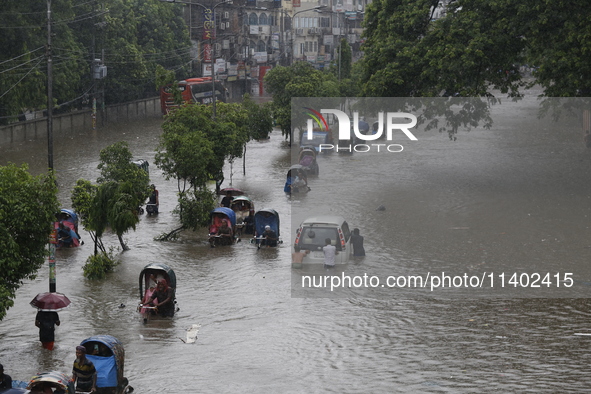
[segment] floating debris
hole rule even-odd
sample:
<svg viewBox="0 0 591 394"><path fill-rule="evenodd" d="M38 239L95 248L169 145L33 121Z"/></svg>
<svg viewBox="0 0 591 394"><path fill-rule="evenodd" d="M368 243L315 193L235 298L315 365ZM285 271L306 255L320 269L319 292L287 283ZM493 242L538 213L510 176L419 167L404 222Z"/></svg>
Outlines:
<svg viewBox="0 0 591 394"><path fill-rule="evenodd" d="M377 209L376 207L376 211L385 211L386 209L384 205L380 205Z"/></svg>
<svg viewBox="0 0 591 394"><path fill-rule="evenodd" d="M201 326L198 324L192 324L191 327L186 330L186 340L182 338L178 338L185 343L195 343L197 338L197 334Z"/></svg>

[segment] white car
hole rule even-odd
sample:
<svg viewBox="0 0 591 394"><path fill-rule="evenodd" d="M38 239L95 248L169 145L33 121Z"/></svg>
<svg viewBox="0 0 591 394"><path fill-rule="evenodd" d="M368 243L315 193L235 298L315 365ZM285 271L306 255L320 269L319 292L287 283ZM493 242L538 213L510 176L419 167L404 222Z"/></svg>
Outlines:
<svg viewBox="0 0 591 394"><path fill-rule="evenodd" d="M302 251L308 250L310 251L304 258L302 263L307 264L324 264L324 257L323 248L325 245L325 238L331 238L331 244L336 247L337 253L335 260L335 264L346 264L349 260L352 253L352 246L350 242L351 234L348 224L344 218L339 216L314 216L303 221L297 230L294 245L299 246Z"/></svg>

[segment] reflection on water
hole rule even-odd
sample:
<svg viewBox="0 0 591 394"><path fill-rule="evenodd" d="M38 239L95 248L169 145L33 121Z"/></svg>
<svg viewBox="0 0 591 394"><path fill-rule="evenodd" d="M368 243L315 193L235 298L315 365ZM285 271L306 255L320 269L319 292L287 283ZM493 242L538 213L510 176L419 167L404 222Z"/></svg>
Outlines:
<svg viewBox="0 0 591 394"><path fill-rule="evenodd" d="M258 208L274 208L280 213L283 243L275 250L260 250L244 241L231 247L210 249L204 231L183 234L177 243L159 243L154 238L178 225L173 213L177 183L165 180L157 167L150 165L151 180L160 189L161 214L151 217L143 216L137 230L123 236L131 249L121 254L115 274L98 283L82 277L82 267L92 248L88 234L82 233L87 245L58 254L57 289L72 299L72 305L60 313L62 324L56 330L56 348L52 353L41 349L30 301L36 293L48 290L48 271L42 267L36 280L26 281L0 328L0 360L13 378L25 380L38 371L51 368L70 372L75 346L91 335L110 334L121 340L126 350L125 374L138 393L185 392L255 392L276 393L327 392L585 392L589 387L587 343L588 323L591 313L587 299L441 299L407 295L395 289L380 293L345 289L334 298L292 298L291 280L307 270L290 270L291 228L303 217L321 212L342 215L365 236L366 258L352 260L343 270L348 273L392 274L421 273L428 269L473 272L525 269L543 264L561 264L582 274L578 280L591 282L587 273L589 230L587 226L589 183L582 181L590 163L578 132L558 133L543 122L517 133L500 126L492 130L461 133L455 143L436 133L419 134L419 145L410 144L390 162L367 161L359 154L320 157L320 177L310 180L311 194L288 200L282 190L291 155L277 131L269 141L250 143L247 150L246 176L239 164L226 169L226 178L248 193ZM67 207L71 188L79 177L95 180L99 149L125 138L135 156L152 162L160 126L155 120L94 132L81 132L70 140L55 144L61 202ZM173 319L154 319L144 326L136 309L139 299L139 273L146 263L165 262L176 271L178 312ZM29 161L33 171L44 171L46 146L42 140L26 146L31 152L15 147L1 153L0 163ZM194 345L182 342L191 324L201 325ZM116 236L106 235L106 244L118 248ZM382 204L387 211L375 211Z"/></svg>

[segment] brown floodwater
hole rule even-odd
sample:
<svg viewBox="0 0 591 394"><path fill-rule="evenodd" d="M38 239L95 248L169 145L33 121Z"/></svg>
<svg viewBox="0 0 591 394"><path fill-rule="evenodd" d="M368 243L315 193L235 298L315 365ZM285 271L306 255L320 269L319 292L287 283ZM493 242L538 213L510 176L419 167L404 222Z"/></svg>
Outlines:
<svg viewBox="0 0 591 394"><path fill-rule="evenodd" d="M153 238L176 227L176 181L166 179L152 163L160 131L160 120L147 120L93 131L81 130L54 142L60 202L69 209L71 189L78 178L96 180L99 150L119 140L127 140L135 157L150 161L150 178L160 191L160 215L152 217L143 215L137 229L123 236L131 250L121 253L115 236L108 234L104 239L120 259L116 272L103 281L87 281L81 269L93 249L87 232L80 231L86 245L57 253L57 290L72 299L72 305L60 313L62 324L56 330L56 349L51 352L41 348L30 299L48 289L48 268L41 269L36 280L25 281L0 327L0 361L13 379L27 380L39 370L71 371L75 346L90 335L109 334L121 340L126 349L125 374L137 393L252 392L262 393L357 392L585 392L591 387L589 345L590 319L591 185L591 153L583 147L581 127L574 118L562 126L535 116L536 104L533 91L527 100L494 108L495 124L491 130L460 131L456 142L437 132L417 132L418 142L403 141L404 152L386 155L378 153L330 154L319 156L320 176L308 179L312 192L289 199L282 192L291 152L278 130L268 140L248 143L245 176L241 161L225 167L226 185L241 188L254 200L256 209L272 208L280 212L282 244L275 250L258 250L246 241L230 247L210 249L204 231L185 232L177 242L157 242ZM562 293L562 288L522 288L512 292L470 288L412 292L401 288L352 288L303 292L298 288L302 275L318 272L313 268L291 269L292 229L304 218L321 213L341 215L365 237L366 257L353 259L338 271L351 276L393 276L439 274L479 276L493 273L497 287L500 273L572 273L575 286ZM137 312L139 271L153 261L169 264L176 272L179 311L172 320L153 320L144 326ZM0 164L28 162L33 173L41 173L47 165L47 141L30 141L21 145L0 147ZM188 345L181 340L192 323L200 325L197 341Z"/></svg>

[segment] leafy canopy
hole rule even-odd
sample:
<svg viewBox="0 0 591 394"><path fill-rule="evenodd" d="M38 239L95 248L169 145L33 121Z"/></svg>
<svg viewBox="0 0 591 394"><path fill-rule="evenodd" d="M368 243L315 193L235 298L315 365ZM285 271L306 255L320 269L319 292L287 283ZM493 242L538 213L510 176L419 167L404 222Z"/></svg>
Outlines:
<svg viewBox="0 0 591 394"><path fill-rule="evenodd" d="M29 173L27 165L18 167L13 164L0 167L0 269L2 276L0 283L0 321L4 317L8 308L12 307L16 291L25 279L33 279L37 270L47 261L48 253L47 247L49 236L52 230L52 224L56 219L55 215L59 208L55 178L52 174L33 176Z"/></svg>

